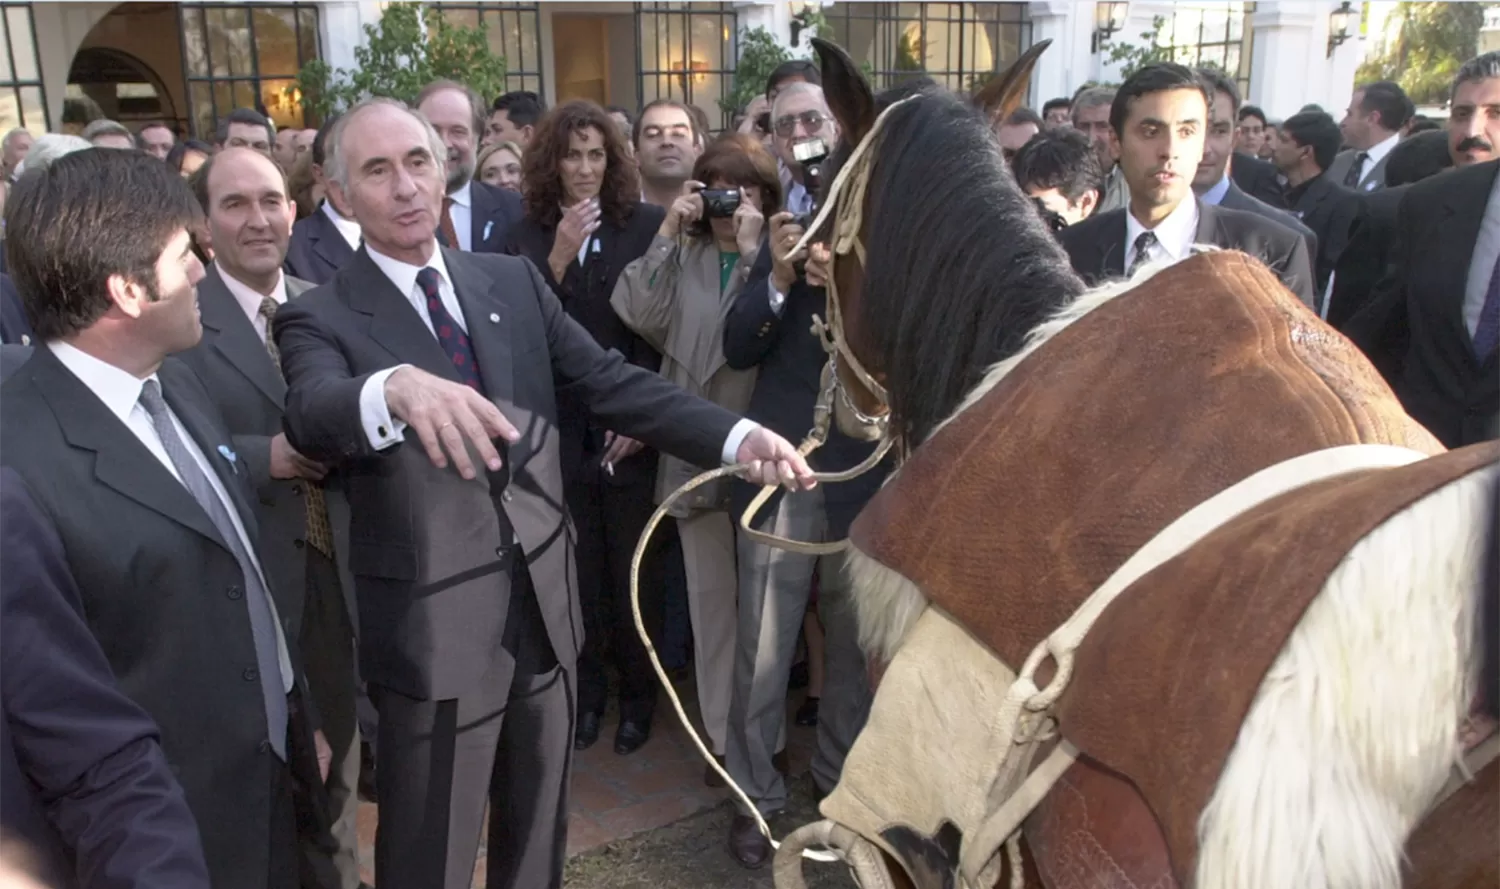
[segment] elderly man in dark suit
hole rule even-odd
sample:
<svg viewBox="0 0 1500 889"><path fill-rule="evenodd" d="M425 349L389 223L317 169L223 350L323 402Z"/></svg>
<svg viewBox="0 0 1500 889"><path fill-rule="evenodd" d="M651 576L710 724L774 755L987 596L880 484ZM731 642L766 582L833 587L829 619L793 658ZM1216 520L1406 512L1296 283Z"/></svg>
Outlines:
<svg viewBox="0 0 1500 889"><path fill-rule="evenodd" d="M1314 285L1306 241L1290 229L1255 215L1195 200L1190 187L1201 160L1210 114L1210 94L1200 77L1188 68L1171 63L1157 63L1143 67L1120 87L1111 110L1111 122L1120 146L1120 165L1130 189L1128 207L1100 214L1063 230L1059 235L1077 273L1092 285L1130 274L1143 263L1182 260L1199 244L1239 250L1261 259L1308 307L1314 306Z"/></svg>
<svg viewBox="0 0 1500 889"><path fill-rule="evenodd" d="M209 889L209 877L196 824L159 744L159 731L150 717L117 688L110 666L83 619L81 599L56 530L15 471L0 468L0 705L0 831L30 847L35 875L53 886L83 889Z"/></svg>
<svg viewBox="0 0 1500 889"><path fill-rule="evenodd" d="M285 275L282 270L294 210L281 171L260 152L231 147L208 159L192 180L215 245L215 260L196 289L204 332L201 343L179 357L195 371L223 417L255 491L262 552L285 627L301 652L320 719L334 755L328 787L337 848L331 858L315 843L306 844L303 856L322 868L334 867L341 889L356 889L360 885L357 828L359 753L357 742L352 580L341 575L348 544L348 508L340 487L325 485L326 469L292 450L281 427L286 390L269 322L281 305L311 289L311 285Z"/></svg>
<svg viewBox="0 0 1500 889"><path fill-rule="evenodd" d="M295 649L287 642L260 553L247 470L212 402L189 369L167 357L195 346L201 335L195 288L204 273L190 247L189 228L201 214L185 182L157 160L138 152L80 151L23 178L6 209L6 227L29 235L6 243L11 269L40 342L31 360L0 387L0 455L25 481L61 536L88 621L125 693L143 707L161 727L162 743L198 823L215 889L288 889L299 884L298 829L326 830L326 807L306 692Z"/></svg>
<svg viewBox="0 0 1500 889"><path fill-rule="evenodd" d="M601 347L566 313L528 260L440 249L436 241L446 182L445 145L429 123L396 101L377 99L360 104L338 121L328 144L331 195L361 223L366 245L332 282L282 306L274 328L289 386L285 429L298 452L346 472L352 516L349 561L358 588L361 666L380 714L376 880L381 886L469 887L485 810L489 802L488 885L496 889L561 886L581 622L572 544L559 467L555 388L566 385L612 428L699 465L739 462L759 480L811 485L811 471L787 440L692 396Z"/></svg>
<svg viewBox="0 0 1500 889"><path fill-rule="evenodd" d="M1346 245L1360 207L1357 193L1341 185L1324 173L1337 153L1341 137L1337 123L1326 112L1303 112L1288 118L1272 138L1273 161L1286 177L1291 187L1289 194L1295 214L1317 234L1319 247L1314 260L1321 311L1328 318L1327 290L1331 276Z"/></svg>
<svg viewBox="0 0 1500 889"><path fill-rule="evenodd" d="M447 190L440 217L439 236L443 246L474 252L501 253L508 244L511 230L523 217L521 200L516 193L475 180L476 151L485 128L487 113L482 100L468 87L453 81L439 80L427 85L417 96L416 110L431 123L442 139L446 148Z"/></svg>
<svg viewBox="0 0 1500 889"><path fill-rule="evenodd" d="M345 217L326 198L314 212L294 224L286 251L285 272L292 277L315 284L326 283L352 257L360 242L360 233L358 223ZM326 158L326 136L335 118L325 123L314 138L311 149L314 174L327 183L323 168Z"/></svg>

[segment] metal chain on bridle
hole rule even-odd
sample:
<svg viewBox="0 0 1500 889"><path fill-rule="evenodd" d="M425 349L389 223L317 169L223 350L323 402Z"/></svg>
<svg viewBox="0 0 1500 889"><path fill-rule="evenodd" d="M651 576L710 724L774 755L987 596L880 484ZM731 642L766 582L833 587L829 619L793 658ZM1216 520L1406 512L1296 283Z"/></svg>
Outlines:
<svg viewBox="0 0 1500 889"><path fill-rule="evenodd" d="M749 464L739 464L708 471L694 477L663 499L646 524L631 561L630 580L631 607L638 635L678 718L701 755L755 820L758 828L778 853L774 872L778 887L804 888L799 863L802 858L826 862L845 861L865 889L889 889L894 885L877 848L854 832L826 820L806 825L779 844L751 799L716 760L689 719L646 630L639 603L639 571L653 535L675 502L711 481L749 471ZM796 450L805 457L825 443L838 405L858 422L879 431L876 447L864 461L849 470L813 474L818 483L837 483L857 478L880 464L893 445L887 415L873 416L858 410L839 378L838 367L843 364L888 413L887 392L852 352L844 336L836 283L830 269L827 284L827 322L815 314L810 333L817 336L828 356L810 430ZM839 172L816 219L789 253L804 248L832 214L834 222L832 248L835 256L853 252L863 266L866 253L859 235L875 144L893 109L911 99L903 99L884 110ZM837 554L848 547L847 540L818 543L792 540L751 528L753 517L779 487L774 485L763 487L740 518L738 531L757 543L807 555Z"/></svg>

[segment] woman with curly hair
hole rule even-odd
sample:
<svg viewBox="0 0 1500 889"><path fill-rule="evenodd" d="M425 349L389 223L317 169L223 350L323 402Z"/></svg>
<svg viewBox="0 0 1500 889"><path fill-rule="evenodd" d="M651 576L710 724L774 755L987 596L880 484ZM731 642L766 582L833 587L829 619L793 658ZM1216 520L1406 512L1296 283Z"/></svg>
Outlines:
<svg viewBox="0 0 1500 889"><path fill-rule="evenodd" d="M610 298L625 267L647 251L664 218L663 209L641 203L639 179L620 128L600 106L576 100L554 108L541 119L524 153L522 190L526 217L511 230L508 252L530 258L559 297L566 312L592 334L601 346L619 351L628 360L656 372L662 363L660 354L624 324L611 307ZM597 424L577 399L560 390L557 400L563 481L578 540L576 550L586 644L578 664L578 713L574 746L582 751L596 742L607 698L605 652L612 647L620 675L620 721L613 746L621 756L636 752L649 738L657 691L654 672L636 633L629 597L629 563L652 509L658 454ZM664 533L642 568L642 613L656 638L663 618L667 560L677 554L670 535Z"/></svg>

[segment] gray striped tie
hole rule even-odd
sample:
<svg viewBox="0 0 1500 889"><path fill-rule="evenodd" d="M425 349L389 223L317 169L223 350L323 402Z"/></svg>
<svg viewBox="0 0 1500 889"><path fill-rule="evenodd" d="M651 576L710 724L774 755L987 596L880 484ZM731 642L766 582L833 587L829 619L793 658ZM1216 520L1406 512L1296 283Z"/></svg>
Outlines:
<svg viewBox="0 0 1500 889"><path fill-rule="evenodd" d="M179 437L162 396L159 381L152 379L145 381L139 400L147 412L166 452L186 488L203 509L235 557L243 575L257 665L252 676L250 669L245 672L246 679L258 679L263 695L270 744L278 756L284 761L288 717L286 679L282 674L277 639L277 631L267 593L254 562L246 551L225 504L216 493L200 466Z"/></svg>

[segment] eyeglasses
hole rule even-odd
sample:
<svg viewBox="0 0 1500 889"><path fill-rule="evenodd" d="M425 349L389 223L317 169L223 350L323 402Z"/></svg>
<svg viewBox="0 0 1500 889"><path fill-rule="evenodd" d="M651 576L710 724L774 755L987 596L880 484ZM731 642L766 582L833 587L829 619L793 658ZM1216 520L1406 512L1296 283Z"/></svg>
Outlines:
<svg viewBox="0 0 1500 889"><path fill-rule="evenodd" d="M824 122L831 119L820 111L810 110L796 115L788 115L776 119L774 123L774 133L784 138L794 135L798 122L810 133L818 132Z"/></svg>

